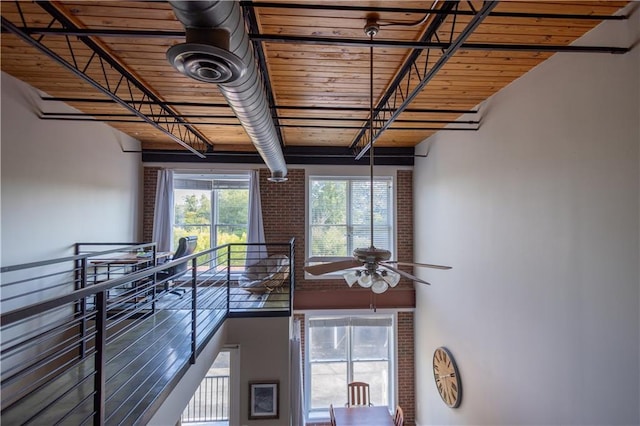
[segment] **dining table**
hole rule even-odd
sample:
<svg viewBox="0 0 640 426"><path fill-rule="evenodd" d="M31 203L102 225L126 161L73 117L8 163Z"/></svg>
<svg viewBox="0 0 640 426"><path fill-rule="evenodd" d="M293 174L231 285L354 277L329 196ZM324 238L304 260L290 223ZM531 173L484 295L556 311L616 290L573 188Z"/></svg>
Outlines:
<svg viewBox="0 0 640 426"><path fill-rule="evenodd" d="M354 406L352 407L335 407L334 410L336 426L394 426L394 422L387 406Z"/></svg>

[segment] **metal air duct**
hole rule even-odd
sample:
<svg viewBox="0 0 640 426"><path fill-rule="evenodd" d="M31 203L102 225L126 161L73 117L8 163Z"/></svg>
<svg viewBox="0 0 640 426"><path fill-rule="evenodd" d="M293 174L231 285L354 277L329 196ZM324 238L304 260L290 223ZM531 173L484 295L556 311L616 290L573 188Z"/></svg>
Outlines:
<svg viewBox="0 0 640 426"><path fill-rule="evenodd" d="M170 1L174 14L186 28L186 42L171 47L167 52L167 58L172 65L182 73L196 80L218 84L221 92L243 126L271 173L270 181L286 181L287 169L277 132L272 120L265 90L244 23L238 1Z"/></svg>

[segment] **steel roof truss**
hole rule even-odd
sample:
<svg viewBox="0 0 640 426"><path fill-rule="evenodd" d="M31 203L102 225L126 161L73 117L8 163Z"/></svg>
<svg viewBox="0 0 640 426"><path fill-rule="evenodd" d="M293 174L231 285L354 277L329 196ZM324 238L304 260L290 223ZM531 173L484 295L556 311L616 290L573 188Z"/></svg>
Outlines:
<svg viewBox="0 0 640 426"><path fill-rule="evenodd" d="M363 126L361 130L354 140L351 146L356 152L356 160L360 159L383 132L388 129L399 116L423 89L426 85L455 53L465 41L497 5L494 1L489 2L485 1L480 9L454 40L453 35L456 31L455 21L451 28L451 42L449 47L443 51L438 60L429 68L429 54L430 50L413 52L403 67L404 73L400 73L397 78L390 86L373 112L373 132L367 132L368 125ZM440 15L436 18L443 17L427 32L427 36L435 36L437 28L444 22L445 15ZM455 2L453 9L457 8L458 2Z"/></svg>
<svg viewBox="0 0 640 426"><path fill-rule="evenodd" d="M30 36L28 32L2 17L2 28L14 34L47 56L138 117L143 121L150 124L199 157L204 158L203 153L211 150L213 146L210 141L183 119L125 69L89 37L78 37L81 42L93 52L85 62L80 61L76 50L68 35L64 35L66 43L66 51L54 51L45 44L53 38L42 34L37 38ZM65 17L53 6L47 2L37 2L53 18L48 27L59 26L65 29L76 29L75 25ZM28 25L22 17L24 28ZM65 59L62 55L68 55L70 60Z"/></svg>

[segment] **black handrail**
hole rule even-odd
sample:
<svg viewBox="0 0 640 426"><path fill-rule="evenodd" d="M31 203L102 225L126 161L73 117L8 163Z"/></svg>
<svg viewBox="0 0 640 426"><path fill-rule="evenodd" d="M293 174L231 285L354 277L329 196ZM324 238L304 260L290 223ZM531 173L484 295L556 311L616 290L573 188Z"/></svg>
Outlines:
<svg viewBox="0 0 640 426"><path fill-rule="evenodd" d="M37 314L43 313L55 308L80 299L85 298L99 292L105 291L129 282L141 279L191 260L203 255L206 255L230 246L230 243L224 245L167 262L157 266L149 267L137 272L133 272L105 282L76 290L68 294L56 297L7 312L0 314L0 325L5 326L16 322ZM102 256L102 255L122 251L123 248L85 255L72 256L48 261L34 262L27 265L41 266L59 263L69 260L79 260L87 257ZM16 265L19 269L10 269L11 271L22 269L22 265ZM132 246L131 249L135 250L138 246ZM5 272L4 267L1 272Z"/></svg>

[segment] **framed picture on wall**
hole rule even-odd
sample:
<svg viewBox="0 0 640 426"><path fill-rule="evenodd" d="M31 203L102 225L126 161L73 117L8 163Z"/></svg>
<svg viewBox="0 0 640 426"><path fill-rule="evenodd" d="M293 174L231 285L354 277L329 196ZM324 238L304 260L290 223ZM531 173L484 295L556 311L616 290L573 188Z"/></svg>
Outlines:
<svg viewBox="0 0 640 426"><path fill-rule="evenodd" d="M278 393L279 389L279 381L253 381L249 383L249 419L255 420L258 419L279 419L279 397Z"/></svg>

